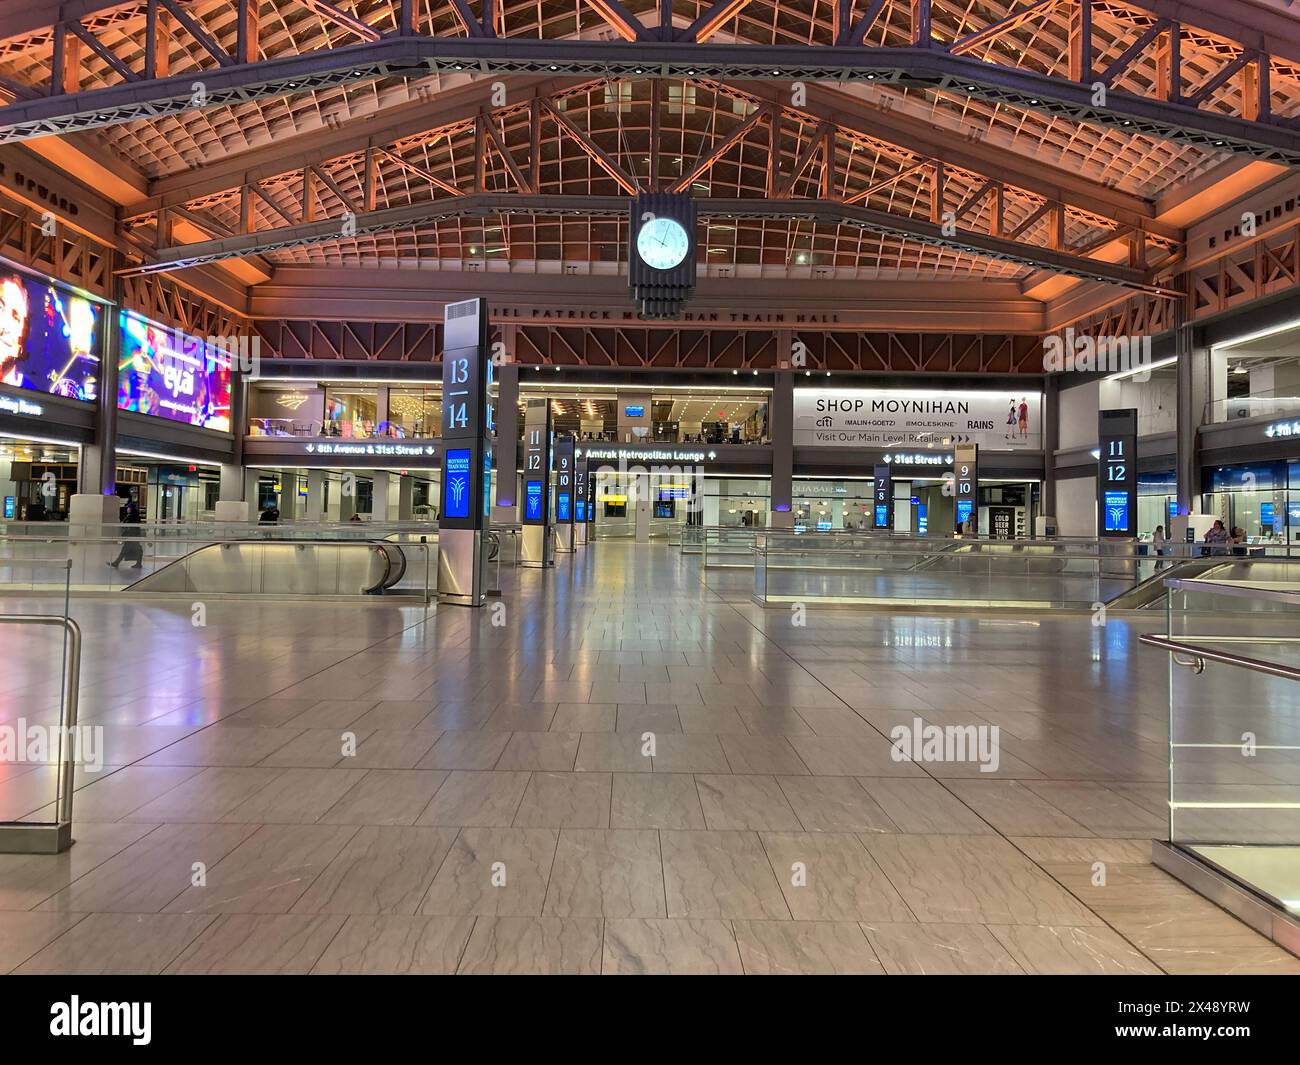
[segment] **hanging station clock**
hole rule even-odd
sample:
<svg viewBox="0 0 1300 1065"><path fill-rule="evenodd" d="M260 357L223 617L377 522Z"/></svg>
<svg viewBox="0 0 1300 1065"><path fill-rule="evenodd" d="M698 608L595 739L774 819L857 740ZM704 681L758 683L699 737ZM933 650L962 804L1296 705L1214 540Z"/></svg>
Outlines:
<svg viewBox="0 0 1300 1065"><path fill-rule="evenodd" d="M693 201L683 194L648 193L637 196L633 201L629 223L629 281L633 298L638 302L641 317L649 319L674 319L680 317L684 306L694 290L696 275L695 242L696 211Z"/></svg>

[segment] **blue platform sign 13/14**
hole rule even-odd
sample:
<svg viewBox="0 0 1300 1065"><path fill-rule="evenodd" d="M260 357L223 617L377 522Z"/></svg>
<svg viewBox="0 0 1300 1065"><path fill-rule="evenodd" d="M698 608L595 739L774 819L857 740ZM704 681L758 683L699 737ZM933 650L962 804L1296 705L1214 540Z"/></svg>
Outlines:
<svg viewBox="0 0 1300 1065"><path fill-rule="evenodd" d="M456 448L445 451L444 474L446 481L444 516L451 518L466 518L470 517L471 493L471 450L467 448Z"/></svg>

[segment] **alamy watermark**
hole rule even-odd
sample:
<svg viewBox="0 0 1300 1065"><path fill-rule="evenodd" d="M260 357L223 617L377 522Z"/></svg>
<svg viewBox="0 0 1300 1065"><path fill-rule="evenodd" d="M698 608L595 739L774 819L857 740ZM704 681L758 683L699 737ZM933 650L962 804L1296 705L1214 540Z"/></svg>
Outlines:
<svg viewBox="0 0 1300 1065"><path fill-rule="evenodd" d="M197 364L214 362L249 377L256 377L260 373L261 355L261 337L257 335L211 335L204 337L189 334L177 326L173 333L173 350L182 357Z"/></svg>
<svg viewBox="0 0 1300 1065"><path fill-rule="evenodd" d="M1045 373L1079 372L1132 373L1131 379L1140 382L1149 380L1152 361L1152 339L1149 335L1133 336L1095 337L1085 334L1077 334L1073 328L1067 328L1062 335L1050 334L1043 338L1043 367Z"/></svg>
<svg viewBox="0 0 1300 1065"><path fill-rule="evenodd" d="M93 772L99 772L104 766L103 726L79 725L73 726L30 724L25 718L20 718L0 725L0 763L55 764L67 758Z"/></svg>
<svg viewBox="0 0 1300 1065"><path fill-rule="evenodd" d="M942 726L927 724L920 717L914 717L910 725L897 725L890 730L892 760L897 762L934 763L978 763L980 773L992 773L998 770L1000 763L1000 727L993 725L957 725Z"/></svg>

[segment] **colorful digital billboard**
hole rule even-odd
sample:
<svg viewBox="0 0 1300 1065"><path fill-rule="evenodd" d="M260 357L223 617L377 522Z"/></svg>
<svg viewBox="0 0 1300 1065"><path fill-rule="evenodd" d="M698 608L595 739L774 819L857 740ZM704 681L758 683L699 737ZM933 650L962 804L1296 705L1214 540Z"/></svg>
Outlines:
<svg viewBox="0 0 1300 1065"><path fill-rule="evenodd" d="M121 342L119 363L118 408L213 430L231 431L231 356L203 339L158 325L132 312L121 313Z"/></svg>
<svg viewBox="0 0 1300 1065"><path fill-rule="evenodd" d="M97 397L99 365L98 307L91 301L49 284L14 273L0 273L0 384L91 402Z"/></svg>

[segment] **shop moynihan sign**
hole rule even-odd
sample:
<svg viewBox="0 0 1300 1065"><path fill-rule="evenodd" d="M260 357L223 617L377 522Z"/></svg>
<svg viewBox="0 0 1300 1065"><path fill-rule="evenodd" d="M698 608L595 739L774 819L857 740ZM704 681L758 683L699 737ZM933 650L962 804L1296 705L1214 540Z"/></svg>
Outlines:
<svg viewBox="0 0 1300 1065"><path fill-rule="evenodd" d="M987 450L1037 450L1041 448L1041 393L1009 389L1005 391L896 390L796 388L794 395L794 441L795 447L944 448L973 443Z"/></svg>

